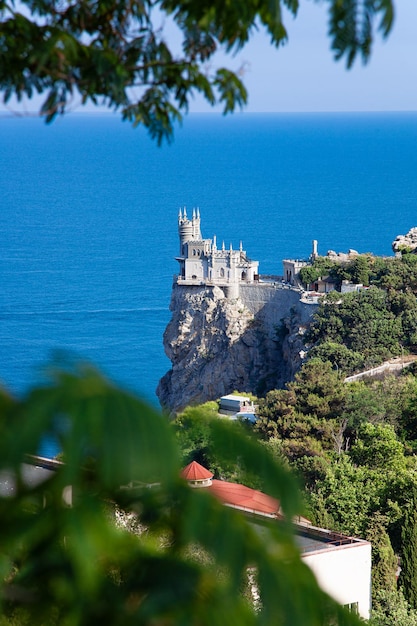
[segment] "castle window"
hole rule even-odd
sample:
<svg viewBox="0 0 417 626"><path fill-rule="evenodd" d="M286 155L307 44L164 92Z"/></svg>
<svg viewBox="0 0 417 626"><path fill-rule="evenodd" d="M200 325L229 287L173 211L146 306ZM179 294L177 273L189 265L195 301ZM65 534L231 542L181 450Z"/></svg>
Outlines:
<svg viewBox="0 0 417 626"><path fill-rule="evenodd" d="M225 271L223 267L220 270L220 276L222 279L225 275Z"/></svg>
<svg viewBox="0 0 417 626"><path fill-rule="evenodd" d="M241 278L241 280L246 280L247 276L245 271L242 271Z"/></svg>

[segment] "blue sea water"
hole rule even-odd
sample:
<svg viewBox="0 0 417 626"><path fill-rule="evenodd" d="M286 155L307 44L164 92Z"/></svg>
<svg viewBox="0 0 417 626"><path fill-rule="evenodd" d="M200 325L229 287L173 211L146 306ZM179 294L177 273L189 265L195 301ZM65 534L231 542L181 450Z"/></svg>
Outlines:
<svg viewBox="0 0 417 626"><path fill-rule="evenodd" d="M260 273L281 273L281 259L308 257L312 239L318 239L321 254L330 249L391 254L392 239L417 225L417 113L373 114L318 114L236 115L227 119L213 114L189 116L175 134L174 144L158 148L142 130L135 130L112 115L73 115L48 126L33 118L0 117L0 381L13 392L21 395L42 378L43 368L56 349L96 364L121 385L140 394L158 407L155 391L159 379L171 366L163 351L162 335L170 316L169 307L172 278L177 269L174 257L178 253L177 216L179 207L200 207L203 235L238 247L241 240L250 257L260 261Z"/></svg>

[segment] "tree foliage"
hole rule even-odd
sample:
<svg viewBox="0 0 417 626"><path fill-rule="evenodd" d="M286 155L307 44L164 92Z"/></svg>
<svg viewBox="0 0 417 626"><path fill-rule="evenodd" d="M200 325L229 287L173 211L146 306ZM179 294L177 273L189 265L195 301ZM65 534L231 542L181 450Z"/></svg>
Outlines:
<svg viewBox="0 0 417 626"><path fill-rule="evenodd" d="M322 278L328 275L334 278L338 279L338 271L340 267L336 262L327 257L318 256L311 265L306 265L300 269L300 278L303 284L308 286L320 278Z"/></svg>
<svg viewBox="0 0 417 626"><path fill-rule="evenodd" d="M388 424L374 424L366 423L359 428L357 440L351 449L350 456L354 463L359 466L364 466L373 469L402 471L405 467L404 446L398 439L392 426Z"/></svg>
<svg viewBox="0 0 417 626"><path fill-rule="evenodd" d="M368 526L366 539L372 543L372 613L383 605L380 595L380 591L383 590L388 593L395 593L397 590L397 583L396 578L398 566L398 561L394 553L389 536L386 530L387 519L378 512L373 514Z"/></svg>
<svg viewBox="0 0 417 626"><path fill-rule="evenodd" d="M410 291L415 294L417 293L417 254L409 253L411 254L404 254L399 258L391 259L387 259L376 276L375 279L381 286L389 290L394 290L404 292Z"/></svg>
<svg viewBox="0 0 417 626"><path fill-rule="evenodd" d="M381 588L376 595L377 603L376 607L372 612L372 617L369 622L369 626L417 626L417 610L411 608L401 591L391 591Z"/></svg>
<svg viewBox="0 0 417 626"><path fill-rule="evenodd" d="M234 0L225 3L221 0L153 0L135 1L114 0L70 2L66 0L23 0L15 5L14 0L0 2L0 87L6 104L14 94L19 100L37 93L45 96L40 113L49 121L70 109L73 99L79 95L82 103L101 103L121 113L122 117L135 125L143 124L158 141L171 136L174 122L186 111L194 94L199 92L211 105L219 101L225 113L245 104L247 96L239 71L233 71L226 67L213 68L213 57L220 48L230 54L240 49L259 26L266 29L273 45L278 46L288 39L283 17L286 11L295 16L298 10L298 0L276 0L271 3L266 0ZM389 33L393 20L393 0L361 0L359 8L356 0L329 0L330 24L329 33L336 58L344 57L349 67L358 54L365 61L369 58L375 29L379 28L384 36ZM165 21L175 28L181 42L179 51L172 47L164 30Z"/></svg>
<svg viewBox="0 0 417 626"><path fill-rule="evenodd" d="M417 496L417 490L414 488L411 502L406 512L404 524L402 530L402 544L401 565L400 584L404 592L404 596L412 608L417 609L417 514L416 510Z"/></svg>
<svg viewBox="0 0 417 626"><path fill-rule="evenodd" d="M391 356L401 354L402 342L406 343L407 339L404 334L402 324L403 318L392 310L390 298L386 292L376 287L372 287L367 290L353 293L341 294L337 292L331 292L320 305L308 332L308 339L316 344L314 354L320 355L324 350L324 346L329 355L329 359L336 363L338 354L335 344L343 345L345 349L340 349L343 365L348 368L362 364L365 369L380 363ZM407 320L406 309L400 309Z"/></svg>

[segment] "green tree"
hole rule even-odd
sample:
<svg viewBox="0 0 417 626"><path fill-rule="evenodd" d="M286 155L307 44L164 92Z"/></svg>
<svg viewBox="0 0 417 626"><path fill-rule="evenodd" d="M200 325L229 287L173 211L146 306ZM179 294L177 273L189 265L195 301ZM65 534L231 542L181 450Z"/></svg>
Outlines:
<svg viewBox="0 0 417 626"><path fill-rule="evenodd" d="M372 386L368 384L363 380L347 383L346 390L345 404L342 415L347 418L350 429L356 432L358 428L366 422L377 423L385 420L386 414L385 398L383 394L375 391Z"/></svg>
<svg viewBox="0 0 417 626"><path fill-rule="evenodd" d="M371 260L369 256L365 255L359 255L352 261L350 271L352 281L357 284L362 284L368 287L369 283L371 270Z"/></svg>
<svg viewBox="0 0 417 626"><path fill-rule="evenodd" d="M393 593L397 591L397 582L396 578L398 566L397 558L394 553L389 536L386 530L387 524L387 518L376 511L373 515L368 526L366 538L372 545L372 607L373 611L381 607L380 598L380 592Z"/></svg>
<svg viewBox="0 0 417 626"><path fill-rule="evenodd" d="M380 486L373 478L366 468L355 467L346 455L342 455L336 463L332 463L328 468L325 477L317 482L310 496L310 503L313 512L317 508L323 517L323 508L329 517L334 520L334 528L340 531L353 536L364 536L372 506Z"/></svg>
<svg viewBox="0 0 417 626"><path fill-rule="evenodd" d="M376 287L371 287L365 292L341 294L336 292L330 293L319 307L308 333L309 339L319 345L325 342L330 342L343 344L354 353L362 353L365 367L370 367L393 355L401 354L402 326L401 319L391 310L389 298L386 292ZM352 355L352 362L356 357Z"/></svg>
<svg viewBox="0 0 417 626"><path fill-rule="evenodd" d="M369 421L374 422L385 422L391 424L402 441L409 443L413 438L413 403L417 393L417 381L414 375L410 373L409 367L401 376L388 375L383 377L381 380L373 379L368 380L365 385L369 392L381 409L379 413L375 413L375 417L370 417Z"/></svg>
<svg viewBox="0 0 417 626"><path fill-rule="evenodd" d="M376 279L383 288L390 290L395 290L405 292L409 290L417 294L417 254L405 254L400 258L388 259Z"/></svg>
<svg viewBox="0 0 417 626"><path fill-rule="evenodd" d="M339 266L336 262L327 257L318 256L314 261L312 265L306 265L300 269L300 277L303 284L307 286L314 282L318 279L325 276L330 275L336 278Z"/></svg>
<svg viewBox="0 0 417 626"><path fill-rule="evenodd" d="M364 355L361 353L350 349L346 346L344 344L333 341L323 341L311 349L309 356L313 358L316 357L323 361L327 361L331 362L333 366L341 372L350 373L357 371L361 371L364 367Z"/></svg>
<svg viewBox="0 0 417 626"><path fill-rule="evenodd" d="M406 460L404 454L404 445L398 440L393 427L388 424L373 424L367 423L360 427L357 440L351 449L350 456L357 465L364 465L371 469L392 470L398 471L406 468Z"/></svg>
<svg viewBox="0 0 417 626"><path fill-rule="evenodd" d="M401 340L403 348L414 348L417 344L417 300L415 295L412 291L407 289L405 293L391 290L389 293L389 303L390 309L394 314L400 320L402 329L402 335Z"/></svg>
<svg viewBox="0 0 417 626"><path fill-rule="evenodd" d="M417 611L411 608L401 592L380 590L377 595L377 606L372 611L372 616L368 626L417 626Z"/></svg>
<svg viewBox="0 0 417 626"><path fill-rule="evenodd" d="M255 431L262 434L265 438L272 438L277 436L282 437L283 435L282 429L289 420L291 420L295 412L296 397L295 394L287 389L279 389L268 392L265 398L260 398L257 413L257 420L255 424Z"/></svg>
<svg viewBox="0 0 417 626"><path fill-rule="evenodd" d="M297 0L277 0L271 4L265 0L234 0L225 4L222 0L149 0L128 2L121 0L95 2L88 0L73 2L50 0L23 0L15 7L13 0L0 1L0 87L6 103L13 94L19 99L38 93L46 96L40 111L48 121L70 109L74 96L79 95L82 102L102 103L115 110L121 111L122 117L135 125L144 124L158 141L172 134L173 124L188 108L190 99L195 92L200 92L211 105L220 101L226 113L246 102L247 94L238 72L222 67L212 70L212 57L219 48L231 54L240 49L248 40L253 30L262 25L270 35L272 43L277 46L286 41L287 35L283 20L283 8L295 16L299 4ZM356 0L329 1L329 33L336 59L344 57L349 67L359 53L365 61L369 57L376 19L384 35L388 35L393 19L393 0L371 0L362 4L361 11L356 11ZM164 35L163 20L172 21L181 39L181 53L171 49Z"/></svg>
<svg viewBox="0 0 417 626"><path fill-rule="evenodd" d="M297 374L294 381L288 384L286 390L275 390L268 393L265 399L259 401L258 419L254 430L267 438L275 438L281 440L281 451L290 461L297 461L305 457L315 457L324 456L334 450L340 453L343 443L343 436L347 421L338 419L343 405L346 388L337 372L332 370L331 364L317 359L310 359ZM310 462L308 471L309 477L305 474L304 479L312 480L312 466ZM298 469L304 465L304 461Z"/></svg>
<svg viewBox="0 0 417 626"><path fill-rule="evenodd" d="M210 425L211 421L218 413L218 402L211 402L197 407L188 407L180 414L176 418L172 423L173 429L182 454L182 461L185 466L194 460L207 467L212 467L212 460L209 455L209 451L211 446L211 432Z"/></svg>
<svg viewBox="0 0 417 626"><path fill-rule="evenodd" d="M288 389L293 392L296 398L295 408L301 413L314 415L320 418L324 418L329 419L337 416L343 403L346 389L342 380L329 362L324 362L319 359L313 358L304 364L300 371L296 374L294 382L288 383Z"/></svg>
<svg viewBox="0 0 417 626"><path fill-rule="evenodd" d="M412 494L412 501L407 510L404 523L402 530L402 535L401 570L399 582L404 592L404 596L412 608L417 609L417 513L416 509L417 499L417 491L415 487Z"/></svg>

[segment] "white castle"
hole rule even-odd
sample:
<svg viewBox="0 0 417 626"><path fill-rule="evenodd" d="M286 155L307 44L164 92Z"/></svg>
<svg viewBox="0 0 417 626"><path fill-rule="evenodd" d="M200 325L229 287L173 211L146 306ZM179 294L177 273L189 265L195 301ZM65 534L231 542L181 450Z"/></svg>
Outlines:
<svg viewBox="0 0 417 626"><path fill-rule="evenodd" d="M180 271L176 283L183 285L214 285L224 288L226 296L234 298L239 296L239 285L243 283L252 283L258 279L258 271L259 261L249 260L240 242L239 250L233 250L232 244L227 251L223 242L221 249L217 248L216 236L211 239L202 239L200 224L200 209L193 209L191 220L187 218L186 208L179 210L178 221L178 227L180 243L180 253L177 259L180 265Z"/></svg>

